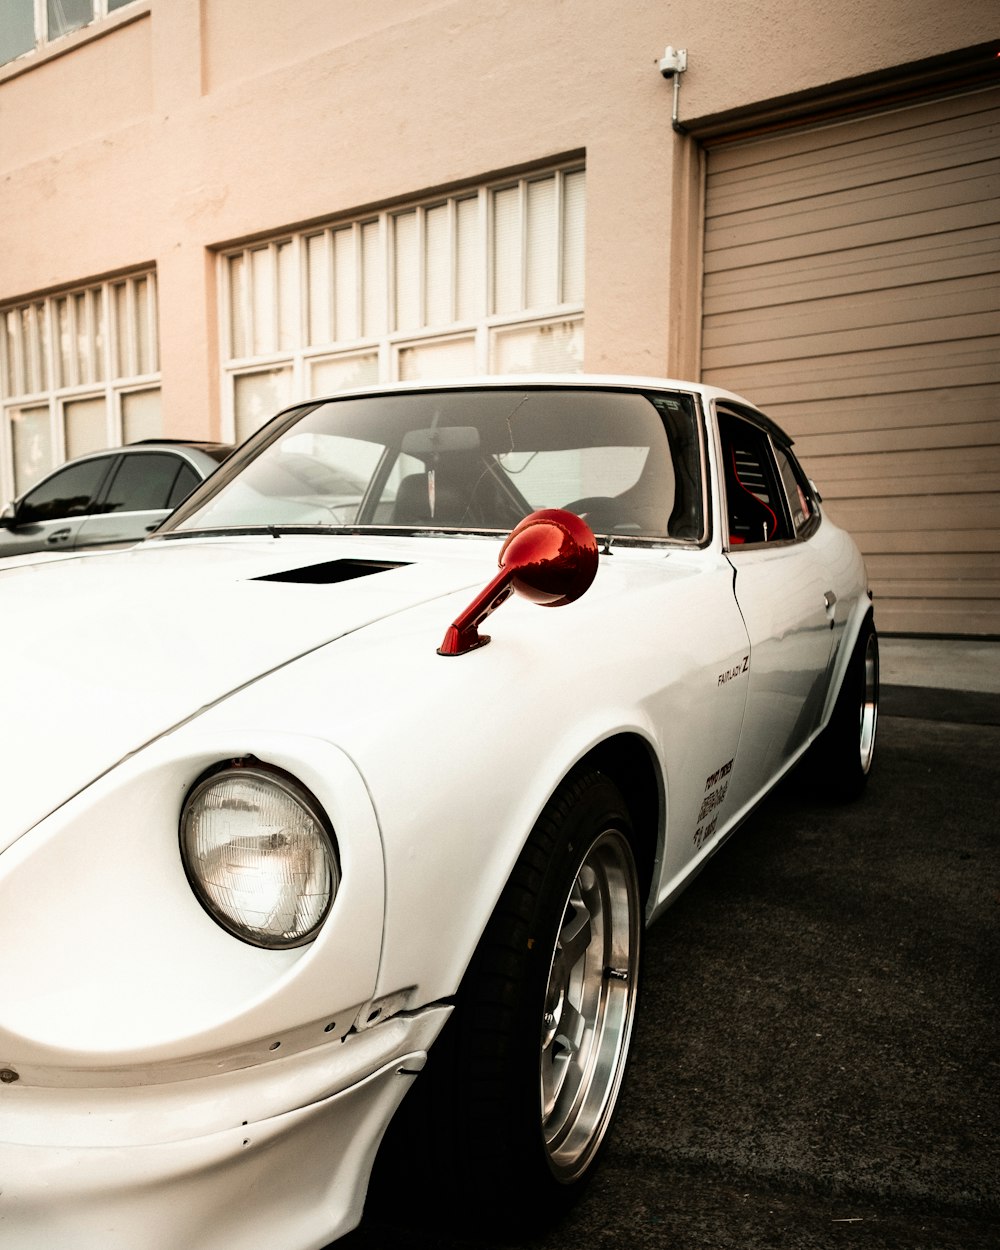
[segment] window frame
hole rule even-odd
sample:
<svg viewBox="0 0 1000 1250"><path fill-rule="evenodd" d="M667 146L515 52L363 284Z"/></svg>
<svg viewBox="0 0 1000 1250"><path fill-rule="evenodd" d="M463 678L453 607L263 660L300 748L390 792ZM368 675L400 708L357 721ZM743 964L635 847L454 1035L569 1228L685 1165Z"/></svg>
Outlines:
<svg viewBox="0 0 1000 1250"><path fill-rule="evenodd" d="M92 17L87 22L64 33L50 34L49 28L47 0L32 0L34 42L32 47L6 61L0 62L0 81L20 74L46 61L69 52L82 44L103 36L111 31L149 15L152 7L152 0L125 0L116 8L109 8L109 0L90 0Z"/></svg>
<svg viewBox="0 0 1000 1250"><path fill-rule="evenodd" d="M38 482L32 485L18 501L14 517L17 527L27 524L41 524L50 521L97 515L109 483L117 470L120 454L112 450L105 450L56 466ZM87 507L79 512L64 513L59 516L38 518L25 517L24 510L30 503L32 495L50 483L57 477L71 472L84 465L104 458L107 462L90 495Z"/></svg>
<svg viewBox="0 0 1000 1250"><path fill-rule="evenodd" d="M498 373L497 334L512 328L564 327L570 336L584 332L583 260L586 211L586 163L580 156L500 178L467 184L445 193L415 198L356 215L338 217L304 228L217 249L217 274L224 438L237 438L236 379L247 374L290 369L290 396L279 407L338 392L312 389L312 372L325 363L375 358L377 374L364 385L400 382L406 350L450 342L469 341L475 362L472 373L455 374L456 378ZM532 184L554 180L552 227L555 233L556 301L543 307L528 307L526 220L521 217L519 287L523 308L496 313L492 259L495 196L516 189L523 215ZM311 342L310 240L322 239L320 263L327 264L341 234L354 272L353 336L322 343ZM297 345L279 349L280 326L270 326L270 350L247 355L246 348L253 345L253 255L267 253L270 275L259 279L277 293L281 276L279 251L291 244L289 266L297 281L286 316ZM422 230L428 213L447 207L451 233L448 241L451 321L432 322L427 313L427 267L430 256ZM416 300L422 324L397 324L396 253L394 248L399 222L410 214L418 241ZM478 268L471 278L476 290L476 314L460 313L457 218L459 203L477 202L474 248ZM379 284L377 326L365 321L365 264ZM336 335L336 298L352 303L348 292L327 292L324 316ZM575 266L566 266L566 248L571 238L578 254ZM575 203L578 216L568 219L568 204ZM568 288L567 268L577 275ZM234 262L239 264L239 277L234 280ZM583 369L582 344L577 370ZM369 244L379 255L364 252ZM567 191L568 181L581 178Z"/></svg>
<svg viewBox="0 0 1000 1250"><path fill-rule="evenodd" d="M23 487L18 480L13 431L15 414L23 410L46 411L50 465L40 473L39 481L71 457L68 452L66 407L76 402L101 399L104 404L104 444L94 452L124 443L124 406L128 395L161 391L158 333L158 285L154 266L117 274L102 281L78 284L49 294L0 304L0 499L7 501L25 495L35 483Z"/></svg>
<svg viewBox="0 0 1000 1250"><path fill-rule="evenodd" d="M785 493L787 506L796 540L804 541L811 537L819 526L821 519L820 500L813 483L804 470L791 448L791 440L784 441L772 439L774 453L780 452L785 458L791 470L797 487L809 505L809 515L800 526L795 524L796 500L792 499L779 462L777 465L778 476Z"/></svg>
<svg viewBox="0 0 1000 1250"><path fill-rule="evenodd" d="M97 496L94 513L103 516L121 516L149 512L169 510L180 473L186 468L194 478L192 486L178 502L182 502L202 479L186 457L165 448L143 447L132 451L118 453L117 462L105 479ZM162 503L149 503L144 506L135 508L108 509L106 505L117 480L129 461L156 458L170 463L172 475Z"/></svg>
<svg viewBox="0 0 1000 1250"><path fill-rule="evenodd" d="M691 500L697 511L698 535L617 532L599 532L617 547L698 550L712 545L711 485L709 478L709 433L706 417L706 407L699 392L686 389L683 385L663 387L613 382L596 386L582 380L503 377L489 383L472 378L410 387L376 386L358 392L311 398L289 406L253 435L227 459L224 469L199 490L196 505L182 504L167 520L158 536L166 539L241 474L248 465L317 410L333 404L417 396L460 396L464 393L578 393L595 396L620 394L640 398L654 408L672 466L676 467L674 440L656 399L687 401L694 477ZM351 532L412 532L476 534L492 537L508 532L508 524L453 527L446 523L388 522L374 518L404 450L402 443L381 445L379 460L357 505L359 517L333 526ZM531 508L511 481L512 491L507 491L507 475L498 463L497 484L513 501ZM313 520L276 520L272 523L290 533L299 527L305 532L315 528ZM261 521L227 521L222 528L234 532L256 532ZM319 529L332 528L327 521Z"/></svg>
<svg viewBox="0 0 1000 1250"><path fill-rule="evenodd" d="M719 489L725 550L731 554L749 550L757 551L786 546L806 541L816 532L821 520L818 498L812 485L791 449L792 440L763 414L730 402L715 402L715 409L719 462ZM730 526L729 489L726 477L725 457L726 449L723 432L724 419L742 422L756 432L765 456L764 469L770 502L766 506L773 512L779 510L786 537L735 542ZM796 528L794 521L794 510L776 455L779 448L787 458L812 508L811 516L803 526Z"/></svg>

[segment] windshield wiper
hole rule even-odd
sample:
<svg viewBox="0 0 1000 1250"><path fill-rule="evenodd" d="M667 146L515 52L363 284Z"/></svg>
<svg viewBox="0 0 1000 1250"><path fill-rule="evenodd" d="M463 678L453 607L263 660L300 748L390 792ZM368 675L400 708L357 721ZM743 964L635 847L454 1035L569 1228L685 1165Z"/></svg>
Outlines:
<svg viewBox="0 0 1000 1250"><path fill-rule="evenodd" d="M354 533L354 527L336 527L327 525L315 526L294 526L275 524L257 524L255 525L210 527L196 529L173 530L152 534L150 538L169 540L192 538L221 537L248 535L267 535L275 538L298 533Z"/></svg>
<svg viewBox="0 0 1000 1250"><path fill-rule="evenodd" d="M257 524L250 525L178 530L172 530L149 535L149 539L174 540L196 538L265 535L275 538L299 535L371 536L405 537L435 535L467 535L493 537L505 531L484 528L456 527L452 528L432 525L329 525Z"/></svg>

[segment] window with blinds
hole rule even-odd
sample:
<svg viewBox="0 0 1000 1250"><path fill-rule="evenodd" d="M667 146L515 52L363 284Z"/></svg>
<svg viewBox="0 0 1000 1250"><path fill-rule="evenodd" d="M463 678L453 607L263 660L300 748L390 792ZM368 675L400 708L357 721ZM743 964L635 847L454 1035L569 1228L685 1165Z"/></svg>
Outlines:
<svg viewBox="0 0 1000 1250"><path fill-rule="evenodd" d="M44 49L68 35L102 19L134 2L134 0L0 0L0 66L38 49Z"/></svg>
<svg viewBox="0 0 1000 1250"><path fill-rule="evenodd" d="M552 169L291 234L224 253L220 258L225 385L234 437L243 439L285 403L379 381L467 376L480 373L577 372L583 367L585 170L577 165Z"/></svg>
<svg viewBox="0 0 1000 1250"><path fill-rule="evenodd" d="M154 272L144 272L0 309L0 398L5 437L0 438L0 492L6 501L25 492L36 480L67 458L161 433L156 284Z"/></svg>

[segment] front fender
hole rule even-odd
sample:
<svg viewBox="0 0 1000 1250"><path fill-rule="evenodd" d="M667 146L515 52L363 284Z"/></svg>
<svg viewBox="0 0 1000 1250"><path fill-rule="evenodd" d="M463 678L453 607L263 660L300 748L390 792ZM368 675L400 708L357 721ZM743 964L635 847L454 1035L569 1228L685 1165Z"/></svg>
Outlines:
<svg viewBox="0 0 1000 1250"><path fill-rule="evenodd" d="M870 616L874 621L874 608L871 591L856 596L851 605L842 633L840 643L831 665L831 675L820 721L813 740L824 730L829 723L844 681L851 658L865 622Z"/></svg>
<svg viewBox="0 0 1000 1250"><path fill-rule="evenodd" d="M118 765L22 837L0 857L0 987L0 1059L29 1080L75 1084L74 1074L104 1072L112 1085L128 1070L177 1069L177 1076L226 1071L344 1036L375 989L384 913L384 865L374 808L357 770L341 750L320 738L285 733L213 731L194 722ZM214 763L252 753L301 779L325 806L337 836L343 880L326 922L312 945L274 952L250 946L222 930L199 905L187 881L179 852L178 823L184 798L194 780Z"/></svg>

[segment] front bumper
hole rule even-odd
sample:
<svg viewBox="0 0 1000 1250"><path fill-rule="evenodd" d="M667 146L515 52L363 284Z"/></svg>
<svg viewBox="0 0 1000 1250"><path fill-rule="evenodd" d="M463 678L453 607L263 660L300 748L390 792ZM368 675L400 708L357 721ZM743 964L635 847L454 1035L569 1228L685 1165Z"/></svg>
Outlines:
<svg viewBox="0 0 1000 1250"><path fill-rule="evenodd" d="M370 1029L290 1057L223 1074L170 1083L96 1089L0 1086L0 1243L22 1250L50 1250L57 1246L93 1250L318 1250L359 1223L373 1160L386 1127L451 1009L436 1005L410 1015L393 1017Z"/></svg>

